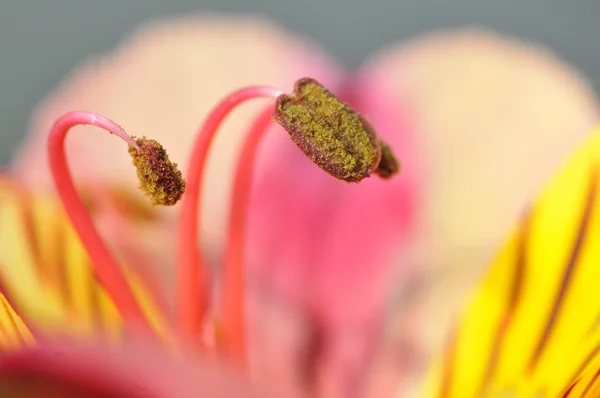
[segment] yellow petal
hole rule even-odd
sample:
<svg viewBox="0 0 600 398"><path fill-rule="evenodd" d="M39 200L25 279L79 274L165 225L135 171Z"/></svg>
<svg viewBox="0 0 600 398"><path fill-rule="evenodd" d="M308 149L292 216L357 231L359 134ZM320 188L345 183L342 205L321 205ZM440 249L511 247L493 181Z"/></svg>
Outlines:
<svg viewBox="0 0 600 398"><path fill-rule="evenodd" d="M600 169L600 128L560 171L542 193L497 257L487 277L459 322L445 353L439 360L431 376L425 396L456 397L514 397L559 396L588 369L585 375L588 384L595 377L589 373L600 343L600 298L597 287L600 276L600 209L598 198L598 180Z"/></svg>
<svg viewBox="0 0 600 398"><path fill-rule="evenodd" d="M600 356L598 356L599 346L596 346L595 348L586 359L579 370L583 369L580 374L563 394L561 398L573 397L591 398L600 396Z"/></svg>
<svg viewBox="0 0 600 398"><path fill-rule="evenodd" d="M13 308L4 295L0 292L0 353L33 344L35 341L30 331L21 318L16 313Z"/></svg>
<svg viewBox="0 0 600 398"><path fill-rule="evenodd" d="M11 296L31 321L46 333L58 333L84 337L103 335L111 341L118 342L123 336L123 320L110 297L95 279L89 257L68 219L54 198L41 195L32 196L19 190L18 186L6 184L4 189L0 189L0 246L4 248L0 256L0 279ZM168 324L162 309L158 304L155 292L150 291L145 279L126 263L121 266L131 288L150 324L159 336L168 338Z"/></svg>
<svg viewBox="0 0 600 398"><path fill-rule="evenodd" d="M55 210L46 209L42 203L34 205L30 197L16 184L3 177L0 181L0 245L3 249L0 254L0 278L7 292L14 302L32 322L46 324L57 320L64 319L65 311L61 298L48 275L54 274L52 258L47 250L48 245L44 239L38 239L35 226L47 227L60 225L57 219L53 217ZM45 269L40 268L39 260L42 255L46 256ZM48 217L34 221L37 215L37 210ZM56 234L43 234L49 239L55 238Z"/></svg>

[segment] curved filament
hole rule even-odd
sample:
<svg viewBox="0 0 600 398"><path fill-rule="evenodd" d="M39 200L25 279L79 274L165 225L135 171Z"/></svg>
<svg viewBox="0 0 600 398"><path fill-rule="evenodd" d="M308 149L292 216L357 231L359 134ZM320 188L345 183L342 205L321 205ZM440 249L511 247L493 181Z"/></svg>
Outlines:
<svg viewBox="0 0 600 398"><path fill-rule="evenodd" d="M200 199L202 195L202 179L208 151L217 130L228 114L238 105L251 99L263 97L276 98L284 92L270 87L258 86L242 88L223 99L212 111L198 133L188 168L186 194L183 199L180 223L179 257L178 306L180 331L185 338L195 341L199 335L201 325L208 306L208 296L207 291L209 272L198 244L200 240L198 227L200 223L199 219Z"/></svg>
<svg viewBox="0 0 600 398"><path fill-rule="evenodd" d="M119 125L104 117L90 112L75 111L65 114L56 121L51 130L48 140L48 154L51 172L59 196L65 210L90 258L95 276L111 297L124 319L139 331L148 331L148 323L129 285L118 264L95 228L90 215L75 188L66 159L64 145L66 136L71 128L80 125L93 125L104 129L113 134L118 136L131 146L137 148L136 144Z"/></svg>

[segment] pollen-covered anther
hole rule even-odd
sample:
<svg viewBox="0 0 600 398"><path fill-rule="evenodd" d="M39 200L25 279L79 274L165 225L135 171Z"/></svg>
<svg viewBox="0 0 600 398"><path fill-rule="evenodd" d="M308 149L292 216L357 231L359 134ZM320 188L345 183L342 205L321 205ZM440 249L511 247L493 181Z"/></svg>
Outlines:
<svg viewBox="0 0 600 398"><path fill-rule="evenodd" d="M336 97L316 80L309 78L303 78L296 82L293 93L282 95L277 99L273 116L274 120L288 132L293 142L317 165L336 178L350 182L358 182L374 172L384 177L390 177L394 172L377 172L382 156L382 149L379 137L365 118ZM385 169L394 170L393 155L387 146Z"/></svg>
<svg viewBox="0 0 600 398"><path fill-rule="evenodd" d="M381 145L381 159L379 163L375 172L378 176L384 179L388 179L392 177L400 171L400 164L389 145L383 141L380 141Z"/></svg>
<svg viewBox="0 0 600 398"><path fill-rule="evenodd" d="M165 149L156 140L148 139L144 137L140 138L133 137L140 149L129 147L129 152L132 157L140 183L140 187L151 200L152 204L165 205L174 205L182 196L185 191L186 184L181 172L177 168L177 164L170 161Z"/></svg>

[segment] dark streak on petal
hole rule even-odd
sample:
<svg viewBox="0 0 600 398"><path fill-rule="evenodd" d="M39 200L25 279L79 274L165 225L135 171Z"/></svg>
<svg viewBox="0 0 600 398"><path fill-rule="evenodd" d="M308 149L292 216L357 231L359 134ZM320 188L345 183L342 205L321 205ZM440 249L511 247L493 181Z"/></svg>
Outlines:
<svg viewBox="0 0 600 398"><path fill-rule="evenodd" d="M41 256L39 244L35 230L35 225L33 217L33 207L31 203L31 200L25 192L19 192L20 201L19 205L21 206L26 238L29 249L33 257L36 271L41 276L42 280L47 279L48 271L44 266Z"/></svg>
<svg viewBox="0 0 600 398"><path fill-rule="evenodd" d="M577 369L569 380L569 383L575 384L580 381L577 379L579 378L581 374L600 352L600 344L598 344L588 355L586 358ZM578 380L576 381L574 383L574 380Z"/></svg>
<svg viewBox="0 0 600 398"><path fill-rule="evenodd" d="M67 233L64 229L59 228L57 231L59 241L57 246L59 249L59 256L57 266L57 274L60 285L60 289L62 293L63 303L69 314L72 314L74 310L74 296L71 281L69 277L70 270L69 267L69 261L67 257L67 250L70 249L66 246L68 241ZM79 242L79 238L76 236L77 241Z"/></svg>
<svg viewBox="0 0 600 398"><path fill-rule="evenodd" d="M306 392L308 396L316 394L318 383L319 368L321 364L325 346L325 326L321 320L321 317L316 314L313 314L307 338L307 344L302 359L299 364L301 377L304 385L308 387Z"/></svg>
<svg viewBox="0 0 600 398"><path fill-rule="evenodd" d="M571 386L562 394L561 398L568 398L573 390L576 386L579 381L580 380L578 380L571 384Z"/></svg>
<svg viewBox="0 0 600 398"><path fill-rule="evenodd" d="M11 294L10 295L8 291L6 288L6 282L3 278L3 276L0 272L0 295L4 296L4 297L10 304L17 313L19 313L15 307L14 301L15 303L15 301ZM0 269L5 269L6 265L1 261L0 262Z"/></svg>
<svg viewBox="0 0 600 398"><path fill-rule="evenodd" d="M43 340L39 329L33 326L32 322L28 321L27 317L23 315L23 313L15 302L15 301L12 297L7 291L5 287L5 283L1 278L0 274L0 294L3 295L5 300L9 303L13 310L19 317L32 336L37 342ZM2 326L0 323L0 334L2 334ZM0 262L0 269L4 267ZM0 346L0 355L2 352Z"/></svg>
<svg viewBox="0 0 600 398"><path fill-rule="evenodd" d="M585 398L592 388L600 376L600 369L598 369L595 374L594 376L589 382L584 390L580 395L583 398Z"/></svg>
<svg viewBox="0 0 600 398"><path fill-rule="evenodd" d="M103 328L100 308L101 292L101 286L97 283L95 283L95 279L92 277L85 279L89 280L89 286L88 293L90 305L91 321L94 329L99 337L104 337L105 333Z"/></svg>
<svg viewBox="0 0 600 398"><path fill-rule="evenodd" d="M595 167L591 173L587 196L584 209L582 216L578 233L572 249L570 258L565 269L564 275L549 318L543 333L530 360L527 371L531 373L535 368L538 363L544 348L548 341L559 315L565 297L575 270L576 265L587 233L591 217L592 210L596 199L597 183L597 171Z"/></svg>
<svg viewBox="0 0 600 398"><path fill-rule="evenodd" d="M497 367L501 349L504 343L507 331L512 323L513 317L520 300L522 293L524 276L526 267L527 255L527 246L530 229L531 219L531 215L527 214L522 224L515 261L514 271L509 298L506 311L498 326L491 349L490 358L480 386L479 392L476 396L484 396L488 388L493 375Z"/></svg>
<svg viewBox="0 0 600 398"><path fill-rule="evenodd" d="M66 226L65 222L62 222L55 227L56 241L56 258L54 259L56 268L56 279L58 286L57 286L63 306L68 308L69 302L68 283L66 265L66 250L65 246L66 242L65 230Z"/></svg>
<svg viewBox="0 0 600 398"><path fill-rule="evenodd" d="M11 325L17 337L19 344L19 346L25 346L26 344L25 340L24 340L16 321L13 316L12 312L8 306L5 300L0 300L2 301L2 305L4 309L5 314L9 319Z"/></svg>
<svg viewBox="0 0 600 398"><path fill-rule="evenodd" d="M5 188L10 191L17 199L21 218L22 218L24 228L26 244L33 258L36 273L41 276L42 280L47 276L47 271L44 267L41 261L41 255L37 238L35 231L35 225L33 215L33 207L31 197L26 189L19 183L13 179L5 175L0 175L0 188Z"/></svg>

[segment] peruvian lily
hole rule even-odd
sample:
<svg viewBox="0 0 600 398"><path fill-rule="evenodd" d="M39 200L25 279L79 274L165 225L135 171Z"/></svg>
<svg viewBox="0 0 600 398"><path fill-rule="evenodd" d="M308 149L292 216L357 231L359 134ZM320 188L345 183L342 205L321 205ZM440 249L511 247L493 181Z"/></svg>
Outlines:
<svg viewBox="0 0 600 398"><path fill-rule="evenodd" d="M116 336L118 341L128 337L141 342L157 338L176 351L187 350L195 346L198 354L214 352L221 358L229 359L239 367L246 367L247 355L244 259L242 249L245 213L243 204L248 195L250 172L257 146L272 118L288 132L292 140L308 158L333 177L351 183L356 183L375 174L386 180L397 174L399 166L391 148L377 134L368 121L341 101L314 79L306 78L297 81L291 94L265 86L242 88L224 99L212 110L202 127L192 153L188 175L189 191L185 197L181 214L178 268L178 327L168 322L166 314L156 307L156 296L135 269L118 263L94 227L91 215L75 188L64 150L66 136L72 128L83 125L100 127L119 137L128 144L142 189L154 204L175 205L183 195L186 185L181 173L169 159L163 147L155 140L131 137L118 125L101 115L79 111L65 114L53 124L48 139L48 154L49 166L60 201L85 251L83 256L70 263L60 259L55 270L40 261L37 274L49 300L63 300L61 307L74 316L56 315L52 321L88 324L99 322L108 327L117 327ZM220 309L214 317L209 316L209 272L203 255L196 246L198 236L197 217L203 172L208 151L220 124L235 107L253 98L270 97L276 101L262 112L251 127L243 147L237 172L232 210L230 246L223 269ZM25 369L36 368L51 369L65 378L57 380L96 393L126 395L126 388L101 387L99 382L84 384L92 377L81 362L59 359L59 363L34 355L37 360L25 359ZM51 334L42 328L34 334L16 314L3 294L6 335L12 337L12 346L5 346L22 353L26 345L38 341L42 347ZM314 346L306 349L307 383L316 377L315 361L319 349L316 341ZM13 181L17 205L23 214L30 215L25 192ZM16 354L3 362L9 373L21 364ZM77 366L84 376L71 378L63 372ZM30 237L28 249L35 255L41 243ZM35 222L28 218L24 223L28 233L35 235ZM50 357L65 357L64 349L49 349ZM173 391L159 392L153 387L149 389L159 396L176 396ZM38 297L37 307L44 309L44 297ZM94 338L101 329L97 327L88 331ZM34 312L24 310L28 319L36 318ZM202 341L205 327L210 342ZM93 361L92 370L102 366ZM88 266L85 254L89 257L89 270L81 269ZM153 360L151 366L166 362ZM71 311L71 303L80 306ZM88 319L79 319L86 314Z"/></svg>
<svg viewBox="0 0 600 398"><path fill-rule="evenodd" d="M245 257L248 261L248 292L250 369L264 383L276 377L285 392L315 389L333 396L357 395L368 377L380 378L379 373L369 368L374 356L380 356L394 368L383 384L397 389L399 372L406 369L406 355L396 355L398 341L383 332L384 304L398 283L416 269L393 264L422 264L443 274L461 267L480 267L506 228L552 167L596 121L597 111L592 92L548 53L483 32L469 31L431 36L384 52L353 75L349 75L313 46L260 22L189 19L145 28L115 54L83 67L43 108L33 125L33 133L11 173L33 193L31 206L22 211L5 212L22 231L6 230L10 257L1 264L7 290L17 306L45 327L62 331L67 321L74 331L103 329L108 337L118 339L123 323L102 288L93 301L79 283L65 283L57 263L70 266L61 272L74 282L91 275L86 256L53 200L45 150L48 126L61 114L75 108L93 109L164 143L176 159L186 159L198 119L224 92L258 82L286 88L303 75L313 76L366 116L403 161L401 177L388 181L371 180L347 187L316 168L278 133L268 134L257 163L257 182L249 199L247 228L225 228L227 204L232 207L232 226L240 226L234 215L244 208L243 195L226 195L234 158L250 116L246 113L224 124L223 141L216 140L207 168L220 171L208 173L203 206L205 256L223 264L242 254L240 233L246 234ZM118 156L106 163L106 154L114 152L108 140L82 132L71 137L67 147L76 180L102 234L128 266L124 270L147 315L169 313L169 288L146 288L158 284L152 274L173 290L175 217L146 206L129 181L131 174ZM436 305L427 316L435 321L426 331L439 337L452 306ZM418 320L395 307L393 313L410 328L424 334ZM150 315L153 326L162 331L171 320ZM471 211L479 215L465 226L464 217ZM306 358L305 347L317 344L312 357ZM242 178L236 189L246 189L250 178ZM35 235L33 248L19 242ZM38 274L37 264L54 271ZM35 220L30 225L21 222L33 213Z"/></svg>
<svg viewBox="0 0 600 398"><path fill-rule="evenodd" d="M600 393L600 331L598 316L600 305L594 285L598 275L595 237L598 218L598 163L600 159L600 128L557 174L524 216L522 221L498 255L490 271L451 335L446 347L430 374L423 397L489 397L493 398L542 397L597 397ZM11 349L0 362L0 392L15 397L53 396L62 397L88 396L101 397L191 397L199 393L205 396L251 397L250 385L234 373L215 363L179 359L174 361L158 350L127 348L116 350L41 343L38 349L24 347L35 344L34 339L8 302L2 296L2 349ZM269 386L263 386L263 396L269 396Z"/></svg>

